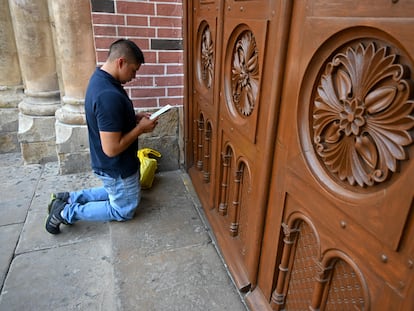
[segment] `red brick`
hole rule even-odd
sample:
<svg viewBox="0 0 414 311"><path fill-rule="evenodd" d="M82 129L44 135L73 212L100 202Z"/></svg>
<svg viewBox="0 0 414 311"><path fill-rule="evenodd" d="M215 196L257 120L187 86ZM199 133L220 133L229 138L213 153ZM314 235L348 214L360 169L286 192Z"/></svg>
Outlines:
<svg viewBox="0 0 414 311"><path fill-rule="evenodd" d="M133 37L146 37L151 38L155 36L155 30L154 28L144 27L119 27L119 34L120 36Z"/></svg>
<svg viewBox="0 0 414 311"><path fill-rule="evenodd" d="M144 26L148 27L149 25L149 18L146 16L140 16L132 15L134 16L127 15L126 17L127 25L132 26Z"/></svg>
<svg viewBox="0 0 414 311"><path fill-rule="evenodd" d="M158 62L161 63L183 63L183 55L182 51L160 51L158 57Z"/></svg>
<svg viewBox="0 0 414 311"><path fill-rule="evenodd" d="M178 96L182 97L183 95L184 90L183 87L170 87L172 88L167 88L167 96L170 97L174 97Z"/></svg>
<svg viewBox="0 0 414 311"><path fill-rule="evenodd" d="M164 106L168 104L172 105L173 106L182 106L183 104L183 98L178 98L179 97L175 98L160 98L159 102L160 106Z"/></svg>
<svg viewBox="0 0 414 311"><path fill-rule="evenodd" d="M154 64L156 65L150 64L146 64L142 65L139 71L139 75L161 75L165 74L165 67L164 65L160 65Z"/></svg>
<svg viewBox="0 0 414 311"><path fill-rule="evenodd" d="M168 65L166 66L167 70L166 74L172 74L176 75L178 74L182 74L184 73L184 69L183 65Z"/></svg>
<svg viewBox="0 0 414 311"><path fill-rule="evenodd" d="M183 36L182 29L180 28L158 28L157 31L158 38L182 38Z"/></svg>
<svg viewBox="0 0 414 311"><path fill-rule="evenodd" d="M150 17L150 26L153 27L182 27L182 18L164 17Z"/></svg>
<svg viewBox="0 0 414 311"><path fill-rule="evenodd" d="M132 38L128 38L130 39L136 43L144 53L145 59L147 62L147 56L146 58L147 53L145 53L145 50L148 50L150 45L150 43L149 39Z"/></svg>
<svg viewBox="0 0 414 311"><path fill-rule="evenodd" d="M150 76L141 76L140 77L139 72L137 78L129 83L128 82L128 86L133 87L155 86L154 85L154 78Z"/></svg>
<svg viewBox="0 0 414 311"><path fill-rule="evenodd" d="M145 62L148 64L153 63L157 63L157 53L152 51L147 51L149 50L145 51L144 50Z"/></svg>
<svg viewBox="0 0 414 311"><path fill-rule="evenodd" d="M111 44L116 40L119 38L115 37L95 37L96 50L97 49L108 49Z"/></svg>
<svg viewBox="0 0 414 311"><path fill-rule="evenodd" d="M154 98L132 98L133 102L135 108L152 107L158 107L158 100Z"/></svg>
<svg viewBox="0 0 414 311"><path fill-rule="evenodd" d="M182 4L182 0L162 0L162 2L175 3L179 3ZM161 2L160 0L149 0L149 2Z"/></svg>
<svg viewBox="0 0 414 311"><path fill-rule="evenodd" d="M131 97L136 98L141 98L160 97L164 97L166 96L166 92L165 88L155 88L151 87L153 88L131 88Z"/></svg>
<svg viewBox="0 0 414 311"><path fill-rule="evenodd" d="M127 14L151 15L155 15L155 7L154 3L144 2L133 2L121 1L117 1L117 5L116 3L118 13Z"/></svg>
<svg viewBox="0 0 414 311"><path fill-rule="evenodd" d="M155 85L160 86L178 86L183 85L183 77L181 76L162 76L160 77L154 77L155 81Z"/></svg>
<svg viewBox="0 0 414 311"><path fill-rule="evenodd" d="M92 20L93 24L98 24L109 25L107 24L114 25L124 25L125 20L124 16L120 15L111 14L97 13L93 13L92 16Z"/></svg>
<svg viewBox="0 0 414 311"><path fill-rule="evenodd" d="M94 34L100 36L102 35L107 36L115 36L116 34L116 27L114 26L103 26L95 25L94 28Z"/></svg>
<svg viewBox="0 0 414 311"><path fill-rule="evenodd" d="M97 56L96 55L97 59L97 63L102 63L106 61L108 53L108 51L98 51L96 52Z"/></svg>
<svg viewBox="0 0 414 311"><path fill-rule="evenodd" d="M173 16L182 17L183 15L182 5L180 4L173 4L175 3L168 4L162 3L158 3L156 6L156 7L157 16Z"/></svg>

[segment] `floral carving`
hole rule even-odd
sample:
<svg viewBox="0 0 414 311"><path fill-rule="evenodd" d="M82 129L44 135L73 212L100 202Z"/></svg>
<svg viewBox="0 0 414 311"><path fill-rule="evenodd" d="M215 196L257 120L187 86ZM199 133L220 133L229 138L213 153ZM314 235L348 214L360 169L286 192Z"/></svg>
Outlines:
<svg viewBox="0 0 414 311"><path fill-rule="evenodd" d="M211 33L209 27L205 27L202 35L201 48L201 54L202 74L202 78L207 88L211 88L212 83L213 79L213 51L214 53L213 46L213 42L211 38Z"/></svg>
<svg viewBox="0 0 414 311"><path fill-rule="evenodd" d="M316 151L328 169L343 181L347 181L350 185L369 186L385 181L397 168L398 160L406 160L407 156L404 147L412 144L412 138L409 132L414 127L414 118L412 114L414 102L410 97L410 84L407 78L406 67L396 62L397 56L388 52L386 47L377 48L373 42L365 48L363 44L353 47L348 47L344 53L337 53L327 65L318 85L313 108L313 139Z"/></svg>
<svg viewBox="0 0 414 311"><path fill-rule="evenodd" d="M245 31L239 38L235 45L233 57L232 78L232 96L234 104L240 113L246 116L250 115L252 113L257 95L259 82L259 76L258 53L254 36L251 31Z"/></svg>

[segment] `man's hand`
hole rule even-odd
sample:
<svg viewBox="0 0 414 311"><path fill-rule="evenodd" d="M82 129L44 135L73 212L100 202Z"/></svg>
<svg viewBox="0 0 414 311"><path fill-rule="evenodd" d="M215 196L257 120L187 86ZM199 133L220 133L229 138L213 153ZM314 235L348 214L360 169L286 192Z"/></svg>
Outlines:
<svg viewBox="0 0 414 311"><path fill-rule="evenodd" d="M136 117L136 123L138 124L141 120L141 119L145 117L148 118L152 115L151 114L146 112L139 112L135 115Z"/></svg>
<svg viewBox="0 0 414 311"><path fill-rule="evenodd" d="M152 132L157 124L158 122L158 118L156 118L152 120L150 120L148 116L143 116L137 125L137 127L140 127L141 131L144 133Z"/></svg>

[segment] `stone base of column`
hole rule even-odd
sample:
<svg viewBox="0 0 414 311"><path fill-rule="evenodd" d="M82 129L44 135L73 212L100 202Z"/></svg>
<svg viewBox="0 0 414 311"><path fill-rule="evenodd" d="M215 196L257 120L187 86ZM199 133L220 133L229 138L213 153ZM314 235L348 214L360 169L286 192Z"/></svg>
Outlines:
<svg viewBox="0 0 414 311"><path fill-rule="evenodd" d="M22 156L25 164L43 163L57 160L55 144L55 116L33 116L20 113L19 115L18 138L20 144Z"/></svg>
<svg viewBox="0 0 414 311"><path fill-rule="evenodd" d="M6 86L0 86L0 153L20 152L20 146L18 142L17 136L18 128L18 117L19 113L18 104L23 98L23 87L21 86L10 87Z"/></svg>
<svg viewBox="0 0 414 311"><path fill-rule="evenodd" d="M56 149L58 157L60 174L67 174L83 172L92 170L91 169L87 125L70 125L57 121L55 126L56 128Z"/></svg>
<svg viewBox="0 0 414 311"><path fill-rule="evenodd" d="M52 162L57 160L56 154L55 143L52 141L43 141L41 142L29 142L31 143L20 142L21 153L25 164L36 164L43 163Z"/></svg>
<svg viewBox="0 0 414 311"><path fill-rule="evenodd" d="M0 108L0 153L20 152L20 146L17 138L18 126L18 120L19 110L16 108Z"/></svg>

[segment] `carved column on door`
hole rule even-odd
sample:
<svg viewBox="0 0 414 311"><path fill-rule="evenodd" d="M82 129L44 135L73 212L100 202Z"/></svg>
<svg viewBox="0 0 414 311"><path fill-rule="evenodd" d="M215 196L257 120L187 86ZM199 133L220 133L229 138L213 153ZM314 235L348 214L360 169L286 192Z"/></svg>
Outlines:
<svg viewBox="0 0 414 311"><path fill-rule="evenodd" d="M197 119L193 119L192 134L192 147L194 164L195 168L197 166L198 156L198 141L197 143L198 135L198 121Z"/></svg>
<svg viewBox="0 0 414 311"><path fill-rule="evenodd" d="M222 174L220 197L219 210L219 214L223 216L227 214L228 202L227 204L228 198L228 192L229 188L228 179L232 154L230 150L228 150L227 153L223 153L222 156L222 169L221 167Z"/></svg>
<svg viewBox="0 0 414 311"><path fill-rule="evenodd" d="M240 190L241 181L243 174L243 166L241 166L240 169L235 172L234 185L235 185L233 194L232 207L232 214L230 228L230 235L234 237L238 235L239 224L238 219L239 218L240 200L241 199Z"/></svg>
<svg viewBox="0 0 414 311"><path fill-rule="evenodd" d="M319 262L316 262L317 268L317 273L316 277L315 288L313 292L312 302L310 308L310 310L315 311L320 310L321 302L322 302L323 294L326 284L329 280L329 277L332 271L333 265L327 266L329 267L324 267L323 263Z"/></svg>
<svg viewBox="0 0 414 311"><path fill-rule="evenodd" d="M202 160L203 154L203 139L204 125L204 121L202 117L201 116L197 123L197 168L200 170L202 170L203 166L203 158Z"/></svg>
<svg viewBox="0 0 414 311"><path fill-rule="evenodd" d="M207 127L205 131L204 148L204 154L203 171L203 175L204 179L203 179L205 183L209 183L210 181L210 164L211 158L210 154L211 150L211 138L212 132L210 124L207 123Z"/></svg>
<svg viewBox="0 0 414 311"><path fill-rule="evenodd" d="M279 275L278 275L276 288L272 295L271 300L271 307L275 310L279 310L284 306L286 294L284 290L289 271L289 264L291 255L292 247L295 242L297 235L299 231L297 228L290 228L287 224L283 223L282 226L284 234L284 238L283 240L284 244L281 262L279 266Z"/></svg>

